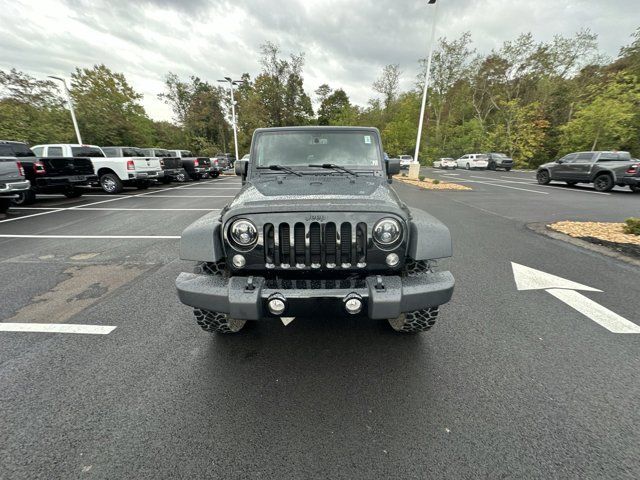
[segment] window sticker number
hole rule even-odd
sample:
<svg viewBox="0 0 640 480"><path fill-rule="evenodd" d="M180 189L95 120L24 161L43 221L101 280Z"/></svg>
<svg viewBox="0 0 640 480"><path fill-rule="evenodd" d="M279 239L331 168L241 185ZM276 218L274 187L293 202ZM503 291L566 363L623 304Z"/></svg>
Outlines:
<svg viewBox="0 0 640 480"><path fill-rule="evenodd" d="M364 138L364 143L367 144L371 144L371 137L367 135L365 135Z"/></svg>

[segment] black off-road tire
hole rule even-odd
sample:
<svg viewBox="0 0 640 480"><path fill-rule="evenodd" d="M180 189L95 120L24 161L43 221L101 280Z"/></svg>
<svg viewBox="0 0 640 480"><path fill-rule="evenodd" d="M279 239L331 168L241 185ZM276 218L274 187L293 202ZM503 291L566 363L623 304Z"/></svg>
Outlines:
<svg viewBox="0 0 640 480"><path fill-rule="evenodd" d="M439 311L439 306L438 306L425 309L403 313L398 318L388 320L389 325L397 332L409 334L413 334L427 331L432 328L436 321Z"/></svg>
<svg viewBox="0 0 640 480"><path fill-rule="evenodd" d="M613 189L615 185L613 178L608 174L601 174L594 179L594 189L599 192L607 192Z"/></svg>
<svg viewBox="0 0 640 480"><path fill-rule="evenodd" d="M246 320L230 319L228 315L223 313L200 309L194 309L194 315L199 326L205 331L220 334L229 334L238 333L246 325Z"/></svg>
<svg viewBox="0 0 640 480"><path fill-rule="evenodd" d="M16 197L11 200L12 204L19 206L24 206L32 204L36 201L36 195L34 191L29 189L24 191L17 192Z"/></svg>
<svg viewBox="0 0 640 480"><path fill-rule="evenodd" d="M220 176L220 172L212 172L211 174L210 172L210 177L214 179L219 177Z"/></svg>
<svg viewBox="0 0 640 480"><path fill-rule="evenodd" d="M3 214L7 212L11 204L11 199L7 198L1 198L0 196L0 214Z"/></svg>
<svg viewBox="0 0 640 480"><path fill-rule="evenodd" d="M537 172L536 177L538 184L543 185L547 185L549 184L551 180L550 175L548 170L541 170Z"/></svg>
<svg viewBox="0 0 640 480"><path fill-rule="evenodd" d="M402 313L399 317L392 319L388 319L388 323L396 332L412 334L427 331L434 325L439 311L439 306L435 306L428 308L415 311ZM430 262L426 261L416 261L408 257L403 270L403 275L409 277L432 271L432 266Z"/></svg>
<svg viewBox="0 0 640 480"><path fill-rule="evenodd" d="M117 194L123 191L123 184L117 175L109 173L100 176L99 182L101 187L105 193L112 194Z"/></svg>
<svg viewBox="0 0 640 480"><path fill-rule="evenodd" d="M505 167L505 171L507 172L511 171L511 167Z"/></svg>
<svg viewBox="0 0 640 480"><path fill-rule="evenodd" d="M221 334L231 334L239 332L246 325L246 320L242 320L230 318L227 314L203 309L194 309L194 315L199 326L206 331ZM196 265L194 269L194 273L218 276L227 276L226 263L223 261L215 263L205 262L201 262Z"/></svg>

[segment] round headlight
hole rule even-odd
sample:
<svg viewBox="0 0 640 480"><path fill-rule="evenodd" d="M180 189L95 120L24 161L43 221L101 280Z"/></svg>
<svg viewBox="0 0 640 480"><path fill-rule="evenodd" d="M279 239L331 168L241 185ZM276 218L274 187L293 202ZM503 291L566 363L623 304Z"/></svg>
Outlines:
<svg viewBox="0 0 640 480"><path fill-rule="evenodd" d="M233 241L240 247L249 247L255 244L258 239L257 227L249 220L241 219L233 222L230 228L230 235Z"/></svg>
<svg viewBox="0 0 640 480"><path fill-rule="evenodd" d="M373 237L375 241L382 245L390 245L398 241L402 233L400 223L396 220L392 218L383 218L374 225L373 232Z"/></svg>

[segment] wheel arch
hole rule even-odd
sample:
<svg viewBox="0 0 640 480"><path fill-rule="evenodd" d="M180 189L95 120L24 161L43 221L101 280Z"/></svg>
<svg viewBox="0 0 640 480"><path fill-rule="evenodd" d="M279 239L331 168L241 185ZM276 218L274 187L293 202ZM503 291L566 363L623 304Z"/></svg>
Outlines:
<svg viewBox="0 0 640 480"><path fill-rule="evenodd" d="M116 172L111 169L112 168L105 167L101 167L96 173L98 177L100 177L106 174L111 174L116 175L119 179L119 177Z"/></svg>
<svg viewBox="0 0 640 480"><path fill-rule="evenodd" d="M449 229L441 222L432 216L422 210L415 208L410 208L411 215L410 224L408 255L415 260L430 260L451 257L453 254L452 241Z"/></svg>
<svg viewBox="0 0 640 480"><path fill-rule="evenodd" d="M217 212L212 212L200 218L186 228L182 234L180 244L180 258L184 260L188 260L210 262L216 262L224 258L224 252L222 242L222 224L220 220L220 214Z"/></svg>

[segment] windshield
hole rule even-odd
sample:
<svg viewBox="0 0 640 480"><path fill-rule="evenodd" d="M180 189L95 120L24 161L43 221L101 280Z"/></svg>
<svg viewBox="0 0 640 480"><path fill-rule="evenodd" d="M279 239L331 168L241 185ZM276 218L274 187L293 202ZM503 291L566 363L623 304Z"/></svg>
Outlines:
<svg viewBox="0 0 640 480"><path fill-rule="evenodd" d="M180 153L182 157L192 157L194 156L191 151L181 150Z"/></svg>
<svg viewBox="0 0 640 480"><path fill-rule="evenodd" d="M81 146L79 147L71 147L72 157L103 157L105 156L100 149L96 147Z"/></svg>
<svg viewBox="0 0 640 480"><path fill-rule="evenodd" d="M493 157L506 158L506 155L501 153L493 153L491 154Z"/></svg>
<svg viewBox="0 0 640 480"><path fill-rule="evenodd" d="M255 147L256 167L266 167L272 165L279 165L291 167L306 167L311 164L334 164L340 166L352 168L381 169L381 160L377 138L368 131L285 131L281 132L267 132L259 134Z"/></svg>

